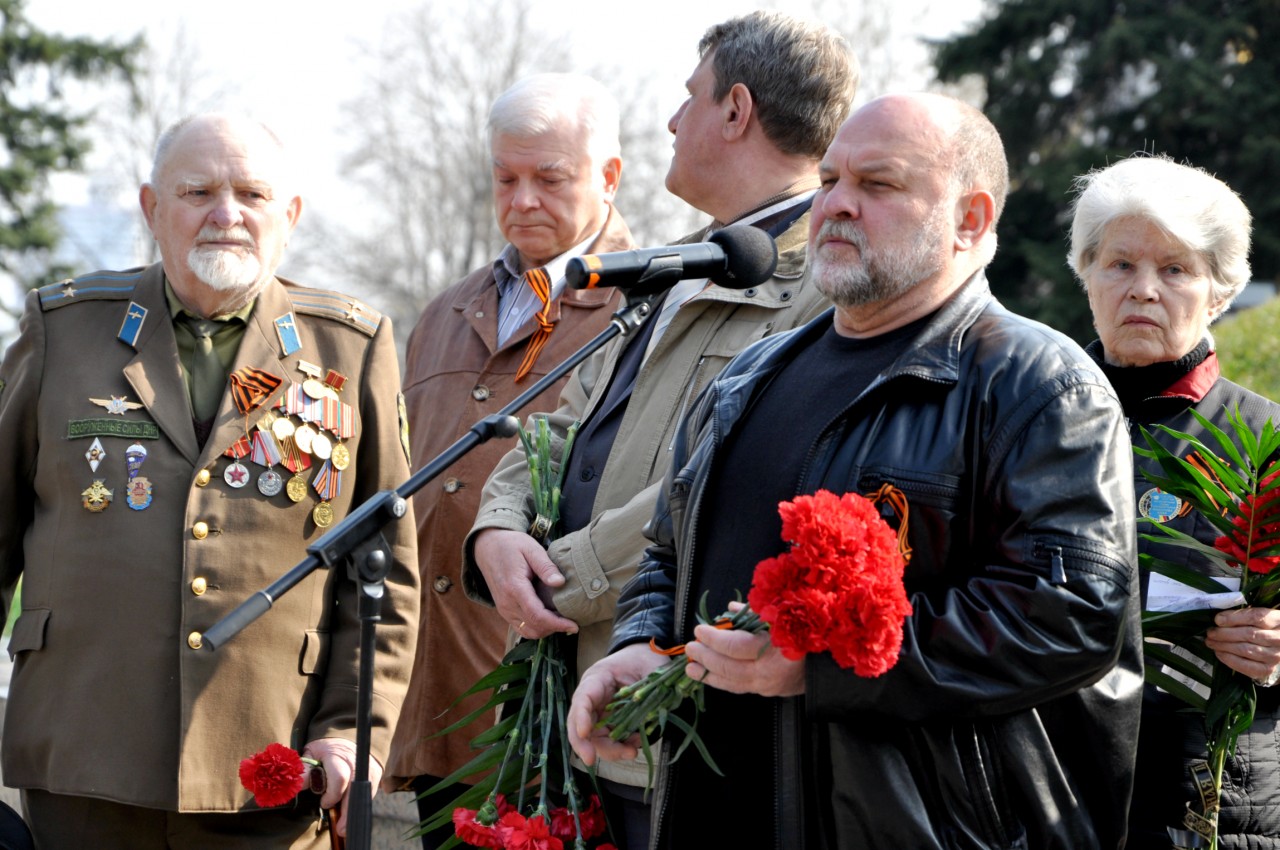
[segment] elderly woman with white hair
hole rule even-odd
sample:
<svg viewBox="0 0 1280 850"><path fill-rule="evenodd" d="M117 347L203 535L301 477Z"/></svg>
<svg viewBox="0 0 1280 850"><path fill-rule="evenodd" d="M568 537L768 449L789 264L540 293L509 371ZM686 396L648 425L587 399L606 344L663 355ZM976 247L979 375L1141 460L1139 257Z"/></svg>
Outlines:
<svg viewBox="0 0 1280 850"><path fill-rule="evenodd" d="M1202 170L1158 156L1134 156L1079 178L1068 261L1086 290L1099 338L1087 348L1112 382L1124 408L1135 445L1144 445L1139 428L1146 428L1180 457L1189 453L1188 445L1154 429L1158 423L1195 436L1203 432L1192 411L1226 427L1225 410L1238 408L1255 432L1269 418L1280 424L1280 406L1222 377L1208 325L1224 312L1249 279L1250 213L1230 187ZM1280 610L1241 608L1221 612L1205 640L1220 661L1260 684L1255 725L1243 735L1224 772L1219 848L1280 848L1280 688L1270 688L1280 676ZM1170 850L1171 828L1180 829L1188 803L1199 810L1201 801L1188 766L1206 755L1202 718L1182 711L1182 702L1148 684L1144 697L1134 798L1131 805L1128 848ZM1218 532L1188 506L1173 505L1140 474L1155 463L1136 456L1135 482L1139 515L1163 521L1211 546ZM1212 574L1210 565L1187 550L1139 540L1139 548ZM1150 576L1143 572L1143 597L1145 602Z"/></svg>

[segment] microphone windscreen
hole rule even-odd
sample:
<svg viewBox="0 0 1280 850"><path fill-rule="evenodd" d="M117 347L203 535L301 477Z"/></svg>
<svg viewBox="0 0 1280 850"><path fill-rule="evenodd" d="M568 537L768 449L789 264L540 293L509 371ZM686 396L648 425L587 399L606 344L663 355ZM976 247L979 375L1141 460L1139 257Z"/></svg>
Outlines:
<svg viewBox="0 0 1280 850"><path fill-rule="evenodd" d="M764 283L773 275L777 267L778 255L776 245L772 237L762 229L749 225L735 225L718 230L709 237L709 241L720 246L726 256L726 269L710 278L714 283L730 289L744 289Z"/></svg>

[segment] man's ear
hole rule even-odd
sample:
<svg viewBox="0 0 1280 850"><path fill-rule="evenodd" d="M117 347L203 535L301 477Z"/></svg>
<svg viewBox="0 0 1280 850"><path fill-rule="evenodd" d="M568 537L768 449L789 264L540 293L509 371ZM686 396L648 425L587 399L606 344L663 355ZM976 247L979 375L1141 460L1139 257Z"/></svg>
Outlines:
<svg viewBox="0 0 1280 850"><path fill-rule="evenodd" d="M604 184L604 197L611 202L618 190L622 168L622 160L618 157L612 157L604 162L602 169Z"/></svg>
<svg viewBox="0 0 1280 850"><path fill-rule="evenodd" d="M293 196L286 205L286 217L290 233L296 226L301 215L303 206L303 202L301 196Z"/></svg>
<svg viewBox="0 0 1280 850"><path fill-rule="evenodd" d="M992 195L987 190L976 190L961 196L957 204L956 249L962 251L971 251L980 243L990 230L993 224L995 207Z"/></svg>
<svg viewBox="0 0 1280 850"><path fill-rule="evenodd" d="M157 196L153 187L148 183L144 183L141 187L139 193L139 201L142 212L149 228L154 234L153 221L154 213L157 201Z"/></svg>
<svg viewBox="0 0 1280 850"><path fill-rule="evenodd" d="M743 83L735 83L726 95L721 104L724 124L722 131L726 141L735 140L744 136L750 123L754 110L754 100L749 89Z"/></svg>

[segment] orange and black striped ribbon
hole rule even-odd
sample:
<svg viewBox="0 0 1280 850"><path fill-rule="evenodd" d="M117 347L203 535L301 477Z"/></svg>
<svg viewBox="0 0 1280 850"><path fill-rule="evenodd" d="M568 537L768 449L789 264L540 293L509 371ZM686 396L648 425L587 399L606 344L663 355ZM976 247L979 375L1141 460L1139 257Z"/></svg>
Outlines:
<svg viewBox="0 0 1280 850"><path fill-rule="evenodd" d="M530 372L540 353L545 346L555 325L550 321L551 291L551 280L544 268L530 269L522 275L522 279L535 293L543 305L535 316L539 326L530 339L521 362L517 370L514 382L519 383Z"/></svg>
<svg viewBox="0 0 1280 850"><path fill-rule="evenodd" d="M908 542L908 529L909 505L905 494L899 489L884 481L875 493L871 494L866 497L874 504L888 503L899 519L898 538L898 547L904 562L909 563L912 555L912 549Z"/></svg>
<svg viewBox="0 0 1280 850"><path fill-rule="evenodd" d="M1186 462L1195 468L1208 479L1223 488L1222 482L1197 452L1193 451L1185 456ZM1190 513L1192 506L1190 502L1184 501L1176 515L1179 519ZM1219 506L1215 499L1205 490L1205 497L1225 516L1228 510L1226 506Z"/></svg>
<svg viewBox="0 0 1280 850"><path fill-rule="evenodd" d="M283 383L283 379L263 370L246 366L238 369L230 375L231 392L237 408L241 414L247 414L263 404L268 397Z"/></svg>

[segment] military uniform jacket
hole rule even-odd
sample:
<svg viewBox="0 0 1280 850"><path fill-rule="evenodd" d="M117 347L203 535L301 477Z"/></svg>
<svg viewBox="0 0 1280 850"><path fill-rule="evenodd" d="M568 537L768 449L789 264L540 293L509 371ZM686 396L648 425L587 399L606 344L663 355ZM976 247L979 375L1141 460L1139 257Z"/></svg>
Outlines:
<svg viewBox="0 0 1280 850"><path fill-rule="evenodd" d="M238 762L274 741L299 747L318 737L354 738L359 646L356 588L342 569L318 569L276 600L273 608L215 651L196 647L201 632L305 558L305 548L322 534L313 518L320 459L302 472L308 486L301 502L260 492L254 481L267 467L242 458L251 480L237 490L223 478L233 459L223 455L270 410L306 379L300 361L344 376L339 400L350 408L343 431L350 461L330 502L337 520L376 492L396 486L409 476L398 410L398 370L389 320L346 296L273 279L255 301L232 371L251 366L282 381L245 416L228 391L203 449L198 446L165 293L161 265L123 272L100 272L30 293L16 341L0 366L0 575L8 603L20 575L22 608L9 647L16 661L3 736L3 771L7 784L169 810L230 811L253 807L237 776ZM394 561L381 608L373 704L372 751L383 763L407 682L417 628L417 573L412 518L385 528ZM90 469L95 438L104 452ZM103 509L99 507L103 489L114 493ZM147 453L136 469L137 449Z"/></svg>

